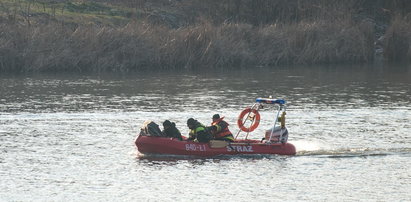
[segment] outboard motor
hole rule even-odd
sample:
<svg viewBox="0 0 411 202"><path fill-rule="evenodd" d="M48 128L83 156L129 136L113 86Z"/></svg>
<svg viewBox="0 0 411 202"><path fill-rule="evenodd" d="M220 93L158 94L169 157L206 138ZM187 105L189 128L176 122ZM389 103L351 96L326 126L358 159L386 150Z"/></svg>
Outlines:
<svg viewBox="0 0 411 202"><path fill-rule="evenodd" d="M274 128L274 131L272 127L271 129L265 131L265 140L267 141L271 139L271 142L277 142L286 143L288 139L288 131L286 127L282 128L279 126L278 126Z"/></svg>

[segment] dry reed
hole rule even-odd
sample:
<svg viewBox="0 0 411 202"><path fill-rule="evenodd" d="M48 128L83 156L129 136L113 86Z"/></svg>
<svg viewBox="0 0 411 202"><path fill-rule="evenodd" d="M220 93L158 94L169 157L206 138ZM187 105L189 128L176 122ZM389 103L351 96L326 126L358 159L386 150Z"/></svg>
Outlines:
<svg viewBox="0 0 411 202"><path fill-rule="evenodd" d="M37 22L33 19L21 21L0 15L0 71L7 72L69 71L125 71L149 69L159 70L166 69L232 68L293 64L325 64L348 63L365 63L373 61L374 51L375 21L363 16L360 12L373 13L372 2L368 0L327 1L321 0L298 1L264 0L227 0L206 3L200 0L178 1L169 1L155 0L150 5L154 3L178 8L179 15L187 18L184 22L171 24L187 24L176 28L170 28L167 23L152 22L151 18L129 20L129 24L116 26L91 23L72 23L68 27L64 20L54 18L45 22ZM395 18L385 35L384 56L389 61L410 61L410 23L404 18ZM144 7L145 12L151 12L144 0L134 2L123 0L116 3L127 2L138 9ZM376 2L385 5L387 0ZM409 6L404 6L405 13Z"/></svg>
<svg viewBox="0 0 411 202"><path fill-rule="evenodd" d="M74 30L64 27L50 24L46 26L32 27L17 27L2 32L0 51L3 57L0 68L4 71L12 70L21 71L123 71L152 68L161 69L173 69L186 68L186 69L227 67L264 66L284 64L351 63L366 62L372 60L373 47L368 42L373 29L360 25L344 24L336 25L324 23L303 23L287 26L271 25L257 28L247 24L224 24L217 26L207 23L200 24L175 30L143 23L134 22L120 28L89 26L80 26Z"/></svg>

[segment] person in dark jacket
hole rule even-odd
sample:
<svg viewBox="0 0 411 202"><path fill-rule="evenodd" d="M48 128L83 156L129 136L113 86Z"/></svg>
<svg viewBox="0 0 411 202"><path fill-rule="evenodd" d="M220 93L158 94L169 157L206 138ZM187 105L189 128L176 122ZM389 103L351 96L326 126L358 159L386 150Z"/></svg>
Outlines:
<svg viewBox="0 0 411 202"><path fill-rule="evenodd" d="M212 135L209 132L205 126L196 120L192 118L191 118L187 120L187 125L190 130L189 135L188 141L197 141L202 143L206 143L210 141L212 139Z"/></svg>
<svg viewBox="0 0 411 202"><path fill-rule="evenodd" d="M170 120L166 120L163 122L163 126L164 130L162 132L166 137L170 137L180 139L178 140L182 140L182 137L180 132L176 127L175 123L173 122L168 121Z"/></svg>
<svg viewBox="0 0 411 202"><path fill-rule="evenodd" d="M223 117L221 117L221 119L219 114L215 114L214 116L213 114L212 121L213 121L210 128L215 140L222 140L230 142L234 142L234 138L231 132L228 128L228 124L229 125L226 121L222 120L225 118Z"/></svg>

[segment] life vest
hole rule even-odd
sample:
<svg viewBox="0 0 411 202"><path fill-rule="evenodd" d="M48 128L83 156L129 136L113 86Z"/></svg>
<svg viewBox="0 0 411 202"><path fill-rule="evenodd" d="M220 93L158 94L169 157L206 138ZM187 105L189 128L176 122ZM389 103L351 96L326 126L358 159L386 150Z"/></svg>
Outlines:
<svg viewBox="0 0 411 202"><path fill-rule="evenodd" d="M196 135L197 133L197 132L205 130L206 129L202 126L199 126L194 129L191 129L190 131L190 135Z"/></svg>
<svg viewBox="0 0 411 202"><path fill-rule="evenodd" d="M199 143L200 142L207 142L211 140L212 138L211 134L206 129L203 125L199 124L195 129L191 129L189 135L189 139L197 139Z"/></svg>
<svg viewBox="0 0 411 202"><path fill-rule="evenodd" d="M220 117L222 118L218 119L211 124L212 126L216 126L217 127L217 131L219 131L214 134L215 139L216 138L220 138L224 137L228 135L232 135L232 134L228 128L228 123L224 121L227 124L226 127L222 128L219 124L222 120L223 122L224 117Z"/></svg>
<svg viewBox="0 0 411 202"><path fill-rule="evenodd" d="M197 138L198 132L203 131L207 132L204 126L202 125L198 125L195 129L191 129L189 133L189 137L192 137Z"/></svg>

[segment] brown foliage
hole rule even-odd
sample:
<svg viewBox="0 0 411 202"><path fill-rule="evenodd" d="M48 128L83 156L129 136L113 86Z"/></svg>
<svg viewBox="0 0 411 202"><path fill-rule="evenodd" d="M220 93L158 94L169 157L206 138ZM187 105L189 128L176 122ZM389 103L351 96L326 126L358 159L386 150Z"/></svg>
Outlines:
<svg viewBox="0 0 411 202"><path fill-rule="evenodd" d="M66 27L51 24L37 27L17 26L2 32L0 51L3 56L1 70L30 71L125 71L135 69L144 69L153 68L160 69L237 67L288 64L349 63L366 62L371 60L373 49L367 41L371 36L372 28L361 25L355 25L348 23L339 25L323 23L301 23L288 26L273 25L260 27L256 27L246 24L223 24L218 26L205 22L204 23L174 30L161 26L135 22L119 28L92 26L80 26L73 30Z"/></svg>
<svg viewBox="0 0 411 202"><path fill-rule="evenodd" d="M47 23L30 21L26 18L22 21L17 20L18 14L10 11L7 15L15 15L10 21L10 16L0 16L0 71L13 71L18 72L39 71L125 71L147 69L187 69L210 68L230 68L295 64L367 63L373 61L376 21L365 16L385 16L378 13L385 12L387 19L391 19L394 11L408 12L410 6L401 0L388 2L384 0L349 0L345 1L313 0L302 1L298 0L232 0L210 1L195 0L179 1L158 0L154 1L141 0L137 1L121 0L114 2L107 0L99 0L99 2L122 4L144 10L149 15L142 19L130 19L130 23L117 26L83 22L78 24L47 16ZM404 17L394 19L385 35L384 56L389 61L408 61L411 54L409 50L411 34L409 21ZM158 7L172 9L174 14L167 14ZM185 22L172 17L175 13L184 18ZM169 22L175 20L180 22Z"/></svg>
<svg viewBox="0 0 411 202"><path fill-rule="evenodd" d="M411 61L411 51L410 47L411 43L411 22L405 18L400 16L396 16L392 22L391 25L385 34L384 53L384 58L389 62L399 63Z"/></svg>

